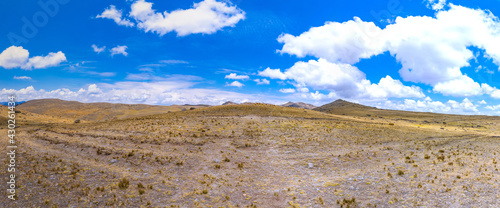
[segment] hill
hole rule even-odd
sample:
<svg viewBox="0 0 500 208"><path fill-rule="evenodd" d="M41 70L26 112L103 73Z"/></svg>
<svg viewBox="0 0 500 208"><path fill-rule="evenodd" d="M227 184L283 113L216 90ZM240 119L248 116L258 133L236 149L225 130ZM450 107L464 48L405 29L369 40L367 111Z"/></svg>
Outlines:
<svg viewBox="0 0 500 208"><path fill-rule="evenodd" d="M442 128L445 129L450 127L457 128L473 128L477 131L484 130L485 126L492 125L496 122L500 122L500 117L492 116L470 115L462 115L444 114L425 112L420 112L406 111L381 109L354 103L340 99L333 102L313 109L313 110L336 115L348 116L365 120L372 120L382 122L401 123L407 125L422 127Z"/></svg>
<svg viewBox="0 0 500 208"><path fill-rule="evenodd" d="M69 119L73 121L77 120L90 122L93 121L103 121L117 119L121 119L144 116L177 111L188 110L205 107L205 105L188 105L158 106L139 104L124 104L102 103L83 103L75 101L67 101L56 99L41 99L39 100L31 100L17 106L17 109L23 112L28 112L40 115L51 116L49 117Z"/></svg>
<svg viewBox="0 0 500 208"><path fill-rule="evenodd" d="M315 106L314 105L301 102L288 102L280 106L287 107L291 107L307 109L313 109L317 107Z"/></svg>
<svg viewBox="0 0 500 208"><path fill-rule="evenodd" d="M223 105L237 105L239 104L231 101L228 101L222 104Z"/></svg>
<svg viewBox="0 0 500 208"><path fill-rule="evenodd" d="M364 112L374 110L378 108L376 108L367 106L350 102L340 99L339 99L335 101L321 106L313 109L314 110L327 113L336 114L345 114L354 115L359 112Z"/></svg>

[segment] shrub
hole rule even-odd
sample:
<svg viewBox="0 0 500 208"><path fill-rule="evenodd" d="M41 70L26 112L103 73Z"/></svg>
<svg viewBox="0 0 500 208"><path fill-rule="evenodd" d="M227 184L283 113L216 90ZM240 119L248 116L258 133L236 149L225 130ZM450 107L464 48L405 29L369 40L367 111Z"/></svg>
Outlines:
<svg viewBox="0 0 500 208"><path fill-rule="evenodd" d="M119 188L123 189L127 189L129 186L129 180L125 178L122 178L119 183L119 185L118 183Z"/></svg>
<svg viewBox="0 0 500 208"><path fill-rule="evenodd" d="M398 175L404 175L404 171L402 170L398 170Z"/></svg>

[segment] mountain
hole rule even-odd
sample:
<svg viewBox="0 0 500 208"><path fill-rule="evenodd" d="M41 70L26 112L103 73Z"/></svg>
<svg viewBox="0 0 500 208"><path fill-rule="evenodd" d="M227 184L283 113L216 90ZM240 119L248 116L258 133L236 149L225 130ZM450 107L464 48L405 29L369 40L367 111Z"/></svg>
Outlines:
<svg viewBox="0 0 500 208"><path fill-rule="evenodd" d="M228 101L222 104L223 105L239 105L237 103L230 101Z"/></svg>
<svg viewBox="0 0 500 208"><path fill-rule="evenodd" d="M335 101L321 106L313 109L314 110L327 113L336 114L351 114L354 112L358 112L360 111L364 113L367 111L378 109L376 108L367 106L350 102L340 99L339 99Z"/></svg>
<svg viewBox="0 0 500 208"><path fill-rule="evenodd" d="M297 108L310 109L308 110L313 109L317 107L311 104L300 102L288 102L280 106L287 107L293 107Z"/></svg>
<svg viewBox="0 0 500 208"><path fill-rule="evenodd" d="M20 110L22 112L26 112L58 118L86 121L101 121L117 119L121 119L151 115L177 111L187 110L204 107L204 105L185 105L159 106L139 104L124 104L102 103L83 103L75 101L67 101L56 99L42 99L38 100L30 100L16 107L16 110Z"/></svg>

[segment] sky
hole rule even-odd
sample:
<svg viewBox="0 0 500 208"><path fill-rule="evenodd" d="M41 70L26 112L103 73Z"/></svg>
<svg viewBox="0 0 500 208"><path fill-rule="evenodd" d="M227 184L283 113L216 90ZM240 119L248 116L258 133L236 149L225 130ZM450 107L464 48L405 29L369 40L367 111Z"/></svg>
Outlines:
<svg viewBox="0 0 500 208"><path fill-rule="evenodd" d="M14 94L22 101L47 98L54 98L84 102L102 102L163 105L182 104L203 104L218 105L227 101L281 104L289 101L310 103L318 106L340 99L387 109L462 114L500 115L500 13L500 0L469 1L431 0L387 0L377 1L349 0L324 1L202 0L188 1L128 0L89 1L62 0L41 0L37 1L0 1L0 73L0 101L8 101L8 96Z"/></svg>

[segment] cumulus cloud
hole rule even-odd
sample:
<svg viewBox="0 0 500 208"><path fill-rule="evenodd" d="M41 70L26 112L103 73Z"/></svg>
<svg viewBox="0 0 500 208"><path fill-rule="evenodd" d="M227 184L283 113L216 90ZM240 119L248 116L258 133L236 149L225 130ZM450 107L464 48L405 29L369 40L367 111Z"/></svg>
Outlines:
<svg viewBox="0 0 500 208"><path fill-rule="evenodd" d="M268 68L263 71L259 71L258 74L259 76L268 77L272 79L279 79L283 80L287 79L287 76L278 69L272 69L268 67Z"/></svg>
<svg viewBox="0 0 500 208"><path fill-rule="evenodd" d="M134 23L133 23L129 20L122 17L122 15L123 15L121 10L117 10L115 6L114 5L110 5L110 7L105 9L102 14L97 15L96 18L104 18L114 20L114 22L118 24L119 25L130 27L134 26Z"/></svg>
<svg viewBox="0 0 500 208"><path fill-rule="evenodd" d="M36 69L46 68L51 67L58 66L61 62L65 62L66 60L65 54L60 51L56 53L51 52L46 56L37 56L30 58L29 59L27 63L20 68L22 68L27 70Z"/></svg>
<svg viewBox="0 0 500 208"><path fill-rule="evenodd" d="M278 69L267 69L258 73L261 76L278 79L289 79L296 82L296 86L299 92L310 92L306 86L311 87L317 90L327 90L335 93L336 96L347 98L368 98L378 99L394 97L400 98L407 97L425 97L422 91L419 87L413 86L404 86L401 81L393 79L389 76L382 78L378 84L372 83L366 79L365 74L356 67L349 64L333 63L321 58L318 60L310 60L307 62L300 61L296 63L290 68L282 72ZM312 97L322 99L323 97L318 94Z"/></svg>
<svg viewBox="0 0 500 208"><path fill-rule="evenodd" d="M101 18L106 18L114 20L119 25L130 26L134 26L131 20L135 21L137 28L147 32L155 33L162 36L170 32L176 32L178 36L183 36L200 33L203 34L211 34L216 32L225 27L234 27L237 23L245 18L245 12L235 6L233 6L227 1L221 2L214 0L204 0L198 3L194 3L193 7L188 9L179 9L169 12L158 12L153 9L153 3L142 0L138 0L132 3L128 16L130 20L122 17L122 11L117 9L112 5L101 14L96 17Z"/></svg>
<svg viewBox="0 0 500 208"><path fill-rule="evenodd" d="M28 50L24 49L22 48L24 47L11 46L3 51L0 55L0 66L7 69L16 68L20 67L26 64L28 60L29 56L29 54Z"/></svg>
<svg viewBox="0 0 500 208"><path fill-rule="evenodd" d="M252 81L255 81L257 85L269 85L270 83L270 81L266 79L255 79Z"/></svg>
<svg viewBox="0 0 500 208"><path fill-rule="evenodd" d="M46 68L50 67L57 66L61 63L67 61L64 53L60 51L56 53L51 52L45 56L35 56L29 59L29 51L25 49L21 46L11 46L3 51L0 55L0 66L6 69L19 68L27 70Z"/></svg>
<svg viewBox="0 0 500 208"><path fill-rule="evenodd" d="M294 36L289 34L281 34L277 41L284 44L281 50L277 50L282 54L286 53L300 57L304 57L308 55L326 59L331 62L340 62L350 64L356 63L362 58L367 58L384 52L385 46L385 42L379 40L383 39L381 29L371 22L364 22L359 18L355 17L353 20L342 23L334 22L327 22L324 26L314 27L298 36Z"/></svg>
<svg viewBox="0 0 500 208"><path fill-rule="evenodd" d="M121 55L126 56L129 54L126 51L126 49L129 47L125 46L121 46L119 45L115 47L110 50L111 53L111 57L112 56L119 54L123 54Z"/></svg>
<svg viewBox="0 0 500 208"><path fill-rule="evenodd" d="M485 56L492 59L495 64L500 65L500 36L500 23L497 17L487 11L449 4L449 10L439 10L435 17L421 16L398 17L393 24L389 24L383 30L371 22L365 22L356 17L352 20L343 23L333 22L328 22L319 27L312 27L307 31L297 36L289 34L283 34L278 38L279 42L285 44L279 52L301 57L312 56L338 64L353 64L358 63L360 59L366 59L388 51L402 66L399 73L403 80L418 83L422 83L437 87L434 91L449 95L460 96L468 96L481 94L480 84L476 83L461 72L461 68L469 66L469 60L476 58L469 47L474 47L484 50ZM460 82L464 83L474 88L466 90L462 93L457 90L453 91L450 87ZM439 1L438 4L444 4L444 1Z"/></svg>
<svg viewBox="0 0 500 208"><path fill-rule="evenodd" d="M93 48L94 52L98 53L98 54L104 51L106 47L105 46L101 47L96 46L98 45L93 44L91 47Z"/></svg>
<svg viewBox="0 0 500 208"><path fill-rule="evenodd" d="M13 79L20 80L32 80L32 78L27 76L14 76Z"/></svg>
<svg viewBox="0 0 500 208"><path fill-rule="evenodd" d="M461 76L460 78L444 82L437 83L434 87L433 90L434 92L438 92L444 95L449 96L475 96L483 94L483 89L480 85L480 84L476 82L469 77L465 76Z"/></svg>
<svg viewBox="0 0 500 208"><path fill-rule="evenodd" d="M243 83L236 81L234 81L225 85L228 86L236 87L240 88L244 86L244 84L241 84Z"/></svg>
<svg viewBox="0 0 500 208"><path fill-rule="evenodd" d="M249 79L249 76L247 75L238 75L235 73L230 73L230 74L225 76L225 79L231 79L240 80L244 80Z"/></svg>
<svg viewBox="0 0 500 208"><path fill-rule="evenodd" d="M381 79L378 84L371 84L366 87L366 93L370 95L371 97L376 98L398 98L411 97L420 98L425 97L420 87L414 86L404 86L400 80L395 80L388 75Z"/></svg>

